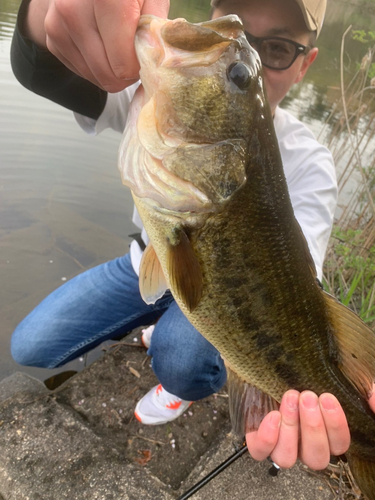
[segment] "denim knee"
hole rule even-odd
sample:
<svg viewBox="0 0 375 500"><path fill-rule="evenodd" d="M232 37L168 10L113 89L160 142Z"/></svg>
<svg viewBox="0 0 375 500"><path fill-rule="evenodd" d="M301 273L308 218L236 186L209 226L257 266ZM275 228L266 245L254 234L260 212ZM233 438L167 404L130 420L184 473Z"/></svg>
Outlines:
<svg viewBox="0 0 375 500"><path fill-rule="evenodd" d="M226 370L222 359L216 350L203 353L191 353L187 358L185 349L183 354L176 343L167 346L165 340L161 345L157 345L158 338L152 338L152 367L159 381L167 391L185 400L192 401L198 400L207 397L220 390L226 382Z"/></svg>
<svg viewBox="0 0 375 500"><path fill-rule="evenodd" d="M38 356L39 350L33 341L33 336L31 331L21 322L14 331L11 338L11 344L10 348L11 354L14 360L21 365L26 366L35 366L43 368L47 368L48 361L42 359Z"/></svg>

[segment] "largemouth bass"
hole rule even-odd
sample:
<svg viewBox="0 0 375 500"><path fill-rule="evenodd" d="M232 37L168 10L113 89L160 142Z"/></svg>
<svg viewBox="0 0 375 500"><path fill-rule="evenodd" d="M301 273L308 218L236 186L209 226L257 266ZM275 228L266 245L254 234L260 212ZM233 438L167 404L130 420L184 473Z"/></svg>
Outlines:
<svg viewBox="0 0 375 500"><path fill-rule="evenodd" d="M143 254L140 273L140 289L145 301L152 304L169 288L183 312L200 333L219 350L225 360L230 377L231 413L235 428L244 435L247 419L252 426L243 386L255 387L278 402L289 388L334 393L345 410L353 441L347 456L354 475L361 489L371 500L375 500L375 418L367 403L375 376L375 336L356 315L322 290L316 280L315 267L302 232L294 216L275 135L272 116L266 99L259 57L246 41L242 24L236 15L198 24L191 24L181 19L172 21L146 16L141 18L136 36L136 50L140 62L142 83L135 95L120 148L119 163L123 181L132 191L135 202L151 242Z"/></svg>

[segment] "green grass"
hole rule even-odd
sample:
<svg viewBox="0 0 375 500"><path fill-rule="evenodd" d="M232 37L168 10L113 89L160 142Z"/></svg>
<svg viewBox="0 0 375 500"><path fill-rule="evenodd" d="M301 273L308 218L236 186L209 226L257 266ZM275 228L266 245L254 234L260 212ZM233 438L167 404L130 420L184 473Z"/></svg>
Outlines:
<svg viewBox="0 0 375 500"><path fill-rule="evenodd" d="M369 80L375 67L375 32L356 30L353 35L359 40L367 43L363 47L363 59L357 63L357 70L348 83L344 82L342 70L341 94L326 124L331 133L325 135L325 141L332 153L339 173L338 178L340 215L336 220L328 248L324 268L323 284L326 290L357 313L371 328L375 328L375 161L374 153L375 145L375 81L371 84ZM344 65L345 39L344 34L341 53L341 65ZM352 35L348 29L348 38ZM358 173L356 182L353 180ZM341 202L345 197L346 203Z"/></svg>
<svg viewBox="0 0 375 500"><path fill-rule="evenodd" d="M336 225L332 234L327 257L325 262L323 283L325 290L335 296L341 303L355 311L361 318L366 323L371 327L375 327L375 244L369 248L366 247L367 238L364 229L353 229L349 228L345 230Z"/></svg>

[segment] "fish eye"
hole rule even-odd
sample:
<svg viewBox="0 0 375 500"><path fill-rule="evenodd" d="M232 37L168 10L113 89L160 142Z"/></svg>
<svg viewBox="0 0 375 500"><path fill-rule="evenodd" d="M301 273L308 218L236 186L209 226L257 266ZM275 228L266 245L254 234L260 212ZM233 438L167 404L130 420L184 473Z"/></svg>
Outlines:
<svg viewBox="0 0 375 500"><path fill-rule="evenodd" d="M251 77L250 68L249 70L248 66L241 62L235 62L230 65L227 69L227 76L238 88L242 90L246 89L249 85Z"/></svg>

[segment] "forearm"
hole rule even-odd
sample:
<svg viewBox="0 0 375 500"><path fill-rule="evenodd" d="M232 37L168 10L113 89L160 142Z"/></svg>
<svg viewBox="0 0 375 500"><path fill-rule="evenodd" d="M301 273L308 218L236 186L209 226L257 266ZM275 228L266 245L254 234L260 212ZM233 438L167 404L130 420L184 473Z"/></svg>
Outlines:
<svg viewBox="0 0 375 500"><path fill-rule="evenodd" d="M38 0L38 4L32 0L29 6L29 0L24 0L20 8L16 28L14 33L11 51L11 60L13 72L21 84L33 92L82 115L97 119L103 111L107 97L107 93L93 84L77 75L71 71L45 48L45 38L43 25L45 15L43 9L43 2L47 3L47 0Z"/></svg>

